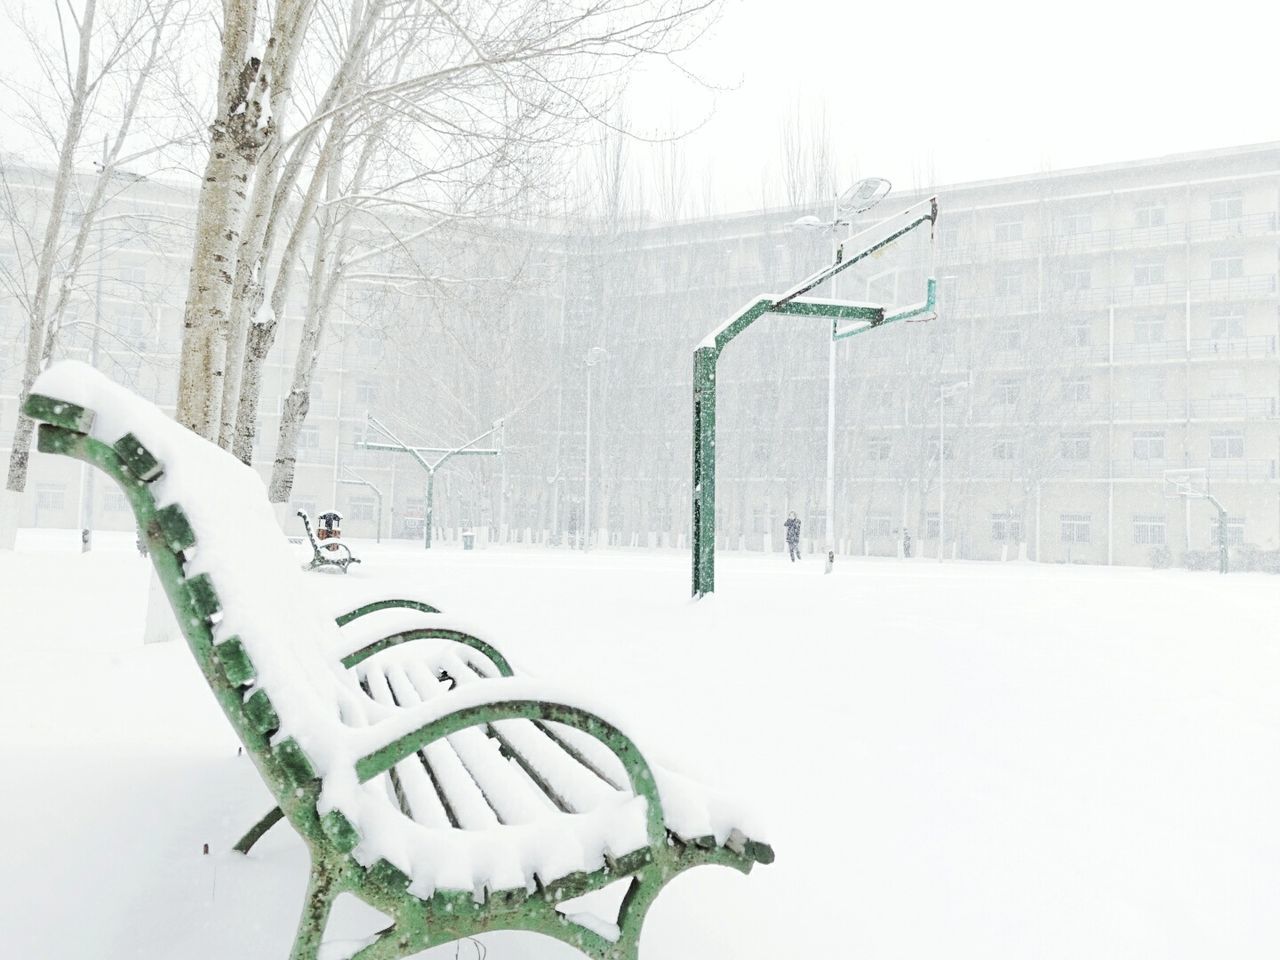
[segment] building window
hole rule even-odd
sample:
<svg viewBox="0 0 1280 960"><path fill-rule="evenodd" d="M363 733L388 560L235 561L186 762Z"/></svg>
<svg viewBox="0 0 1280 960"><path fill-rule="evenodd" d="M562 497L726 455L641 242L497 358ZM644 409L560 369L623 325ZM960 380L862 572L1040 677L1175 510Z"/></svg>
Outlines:
<svg viewBox="0 0 1280 960"><path fill-rule="evenodd" d="M890 459L891 453L891 441L886 437L870 438L867 442L867 456L869 460L876 461L886 461Z"/></svg>
<svg viewBox="0 0 1280 960"><path fill-rule="evenodd" d="M938 456L938 451L939 447L937 437L930 439L928 443L928 457L930 461L935 461ZM954 450L953 443L948 439L943 446L945 459L950 460L954 459Z"/></svg>
<svg viewBox="0 0 1280 960"><path fill-rule="evenodd" d="M996 278L996 296L1001 297L1018 297L1022 295L1023 289L1023 277L1021 272L1004 272Z"/></svg>
<svg viewBox="0 0 1280 960"><path fill-rule="evenodd" d="M381 356L383 351L383 340L377 332L361 328L357 335L357 352L360 357L373 358Z"/></svg>
<svg viewBox="0 0 1280 960"><path fill-rule="evenodd" d="M1090 377L1085 377L1076 377L1065 379L1062 386L1062 397L1064 401L1076 403L1090 400L1091 384Z"/></svg>
<svg viewBox="0 0 1280 960"><path fill-rule="evenodd" d="M938 278L938 289L937 294L940 301L944 303L949 304L956 302L959 298L958 283L958 277L952 275Z"/></svg>
<svg viewBox="0 0 1280 960"><path fill-rule="evenodd" d="M1165 318L1163 314L1138 315L1133 319L1134 339L1135 343L1144 344L1158 343L1163 341L1165 337Z"/></svg>
<svg viewBox="0 0 1280 960"><path fill-rule="evenodd" d="M1161 203L1145 203L1136 207L1134 213L1134 225L1138 228L1162 227L1166 224L1166 207Z"/></svg>
<svg viewBox="0 0 1280 960"><path fill-rule="evenodd" d="M124 493L118 489L109 489L104 493L103 502L104 509L108 513L121 513L128 512L130 508L128 500Z"/></svg>
<svg viewBox="0 0 1280 960"><path fill-rule="evenodd" d="M1070 346L1079 347L1088 347L1091 342L1091 325L1087 319L1072 318L1067 321L1067 341Z"/></svg>
<svg viewBox="0 0 1280 960"><path fill-rule="evenodd" d="M991 515L991 541L1000 543L1009 542L1022 542L1022 520L1008 513Z"/></svg>
<svg viewBox="0 0 1280 960"><path fill-rule="evenodd" d="M1091 233L1091 218L1089 214L1070 214L1063 217L1062 222L1062 229L1064 234L1071 235L1079 235Z"/></svg>
<svg viewBox="0 0 1280 960"><path fill-rule="evenodd" d="M1136 431L1133 435L1132 447L1134 460L1163 460L1165 456L1165 435L1163 431Z"/></svg>
<svg viewBox="0 0 1280 960"><path fill-rule="evenodd" d="M1133 519L1134 541L1135 545L1156 546L1164 546L1166 542L1166 521L1164 516L1157 516L1135 515Z"/></svg>
<svg viewBox="0 0 1280 960"><path fill-rule="evenodd" d="M994 332L994 336L997 349L1003 351L1017 351L1021 349L1021 329L1015 321L1003 320L998 322Z"/></svg>
<svg viewBox="0 0 1280 960"><path fill-rule="evenodd" d="M297 444L299 449L304 449L311 450L318 449L320 445L320 432L318 426L312 425L303 425L299 432Z"/></svg>
<svg viewBox="0 0 1280 960"><path fill-rule="evenodd" d="M1017 443L1013 438L996 438L993 442L992 453L993 459L1000 461L1009 461L1015 459Z"/></svg>
<svg viewBox="0 0 1280 960"><path fill-rule="evenodd" d="M1244 455L1244 437L1242 431L1218 431L1210 435L1210 459L1242 459Z"/></svg>
<svg viewBox="0 0 1280 960"><path fill-rule="evenodd" d="M348 514L351 520L358 521L374 522L376 518L376 506L374 497L351 497L348 506Z"/></svg>
<svg viewBox="0 0 1280 960"><path fill-rule="evenodd" d="M867 517L864 526L864 532L867 537L887 538L892 536L892 519L888 516L877 515Z"/></svg>
<svg viewBox="0 0 1280 960"><path fill-rule="evenodd" d="M1228 341L1241 339L1245 338L1245 317L1242 309L1237 308L1209 317L1209 334L1212 341Z"/></svg>
<svg viewBox="0 0 1280 960"><path fill-rule="evenodd" d="M1063 459L1077 461L1088 460L1090 455L1090 435L1086 433L1065 433L1060 435L1060 451Z"/></svg>
<svg viewBox="0 0 1280 960"><path fill-rule="evenodd" d="M1237 193L1232 194L1225 194L1213 197L1210 201L1210 219L1216 221L1241 219L1243 215L1243 196Z"/></svg>
<svg viewBox="0 0 1280 960"><path fill-rule="evenodd" d="M874 407L881 410L890 409L894 406L895 398L894 386L890 383L884 382L878 384L874 384L869 388L871 393L871 400Z"/></svg>
<svg viewBox="0 0 1280 960"><path fill-rule="evenodd" d="M1091 286L1091 271L1087 269L1064 270L1061 275L1063 290L1068 292L1088 290Z"/></svg>
<svg viewBox="0 0 1280 960"><path fill-rule="evenodd" d="M1133 391L1135 399L1145 401L1158 401L1164 399L1166 379L1164 369L1143 370L1136 374L1133 381Z"/></svg>
<svg viewBox="0 0 1280 960"><path fill-rule="evenodd" d="M1210 279L1216 281L1236 279L1244 277L1244 260L1242 256L1228 256L1226 257L1218 257L1210 259Z"/></svg>
<svg viewBox="0 0 1280 960"><path fill-rule="evenodd" d="M1065 543L1090 543L1090 532L1091 514L1060 514L1061 532L1061 541Z"/></svg>
<svg viewBox="0 0 1280 960"><path fill-rule="evenodd" d="M1023 240L1023 222L1021 218L1008 218L995 222L994 227L994 238L997 243L1017 242Z"/></svg>
<svg viewBox="0 0 1280 960"><path fill-rule="evenodd" d="M1241 517L1227 517L1227 546L1234 546L1242 545L1245 541L1245 519ZM1219 532L1219 520L1215 517L1210 523L1210 543L1215 546L1220 545Z"/></svg>
<svg viewBox="0 0 1280 960"><path fill-rule="evenodd" d="M993 400L996 404L1013 405L1017 403L1020 395L1020 380L1004 379L996 382L993 389Z"/></svg>
<svg viewBox="0 0 1280 960"><path fill-rule="evenodd" d="M1230 398L1239 398L1244 396L1244 383L1239 371L1228 369L1215 369L1210 372L1210 397L1215 399Z"/></svg>
<svg viewBox="0 0 1280 960"><path fill-rule="evenodd" d="M1137 286L1161 284L1165 283L1165 265L1163 261L1149 262L1135 264L1133 284Z"/></svg>
<svg viewBox="0 0 1280 960"><path fill-rule="evenodd" d="M377 396L377 387L375 383L363 380L357 383L356 392L356 401L361 404L366 405L372 405L376 402Z"/></svg>
<svg viewBox="0 0 1280 960"><path fill-rule="evenodd" d="M65 485L39 484L36 490L36 505L38 510L63 510L65 503Z"/></svg>

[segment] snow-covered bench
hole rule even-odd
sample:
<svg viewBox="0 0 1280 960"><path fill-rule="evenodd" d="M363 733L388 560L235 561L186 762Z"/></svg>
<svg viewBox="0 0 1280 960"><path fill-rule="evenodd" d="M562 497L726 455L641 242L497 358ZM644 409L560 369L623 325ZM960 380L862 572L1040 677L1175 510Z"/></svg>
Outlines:
<svg viewBox="0 0 1280 960"><path fill-rule="evenodd" d="M313 552L313 559L309 562L308 569L330 566L338 568L341 572L346 573L350 565L362 562L353 555L346 543L339 539L331 538L322 545L317 539L312 529L309 516L305 510L298 510L296 514L302 521Z"/></svg>
<svg viewBox="0 0 1280 960"><path fill-rule="evenodd" d="M635 958L644 916L661 887L692 865L721 864L746 872L774 856L751 821L726 798L651 764L605 708L532 678L514 676L498 651L475 645L471 634L437 621L441 635L370 641L369 635L344 639L340 625L407 601L367 604L336 621L318 610L253 471L84 364L63 361L42 374L24 408L40 425L39 450L78 458L104 470L121 486L151 549L150 555L193 656L284 815L309 847L312 871L291 958L316 960L333 900L348 891L391 918L391 926L350 949L327 948L326 957L392 960L453 940L496 929L527 930L558 938L597 960ZM620 880L629 881L615 920L601 919L568 902ZM414 615L430 617L432 609L419 603Z"/></svg>

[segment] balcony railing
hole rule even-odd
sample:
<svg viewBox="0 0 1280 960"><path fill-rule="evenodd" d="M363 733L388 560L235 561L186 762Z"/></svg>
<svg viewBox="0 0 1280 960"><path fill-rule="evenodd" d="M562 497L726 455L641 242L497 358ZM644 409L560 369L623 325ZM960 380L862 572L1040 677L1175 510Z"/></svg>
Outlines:
<svg viewBox="0 0 1280 960"><path fill-rule="evenodd" d="M1121 249L1163 246L1174 244L1270 236L1278 231L1276 212L1266 212L1235 218L1190 221L1157 226L1107 229L1071 234L1050 235L1014 241L992 241L983 243L944 245L940 252L940 261L945 264L1004 259L1032 259L1038 256L1067 256Z"/></svg>
<svg viewBox="0 0 1280 960"><path fill-rule="evenodd" d="M1034 292L1015 295L973 294L940 298L939 314L957 317L982 316L993 312L1004 315L1033 314L1043 309L1058 312L1089 309L1103 309L1109 306L1158 306L1185 301L1189 288L1192 301L1229 301L1274 296L1279 289L1276 274L1261 274L1217 280L1202 278L1190 280L1148 284L1119 284L1066 291L1046 290L1039 298Z"/></svg>
<svg viewBox="0 0 1280 960"><path fill-rule="evenodd" d="M1192 419L1220 420L1227 419L1254 419L1275 418L1277 408L1277 399L1273 397L1252 398L1244 397L1221 397L1164 400L1116 400L1111 407L1111 417L1117 421L1170 421Z"/></svg>
<svg viewBox="0 0 1280 960"><path fill-rule="evenodd" d="M1277 461L1273 459L1216 459L1189 463L1179 460L1153 458L1149 459L1113 459L1112 476L1122 479L1162 479L1166 470L1194 468L1204 470L1208 480L1241 480L1260 481L1280 479Z"/></svg>
<svg viewBox="0 0 1280 960"><path fill-rule="evenodd" d="M1277 355L1277 336L1252 336L1228 339L1224 338L1192 339L1191 344L1191 357L1217 357L1239 359L1270 357Z"/></svg>

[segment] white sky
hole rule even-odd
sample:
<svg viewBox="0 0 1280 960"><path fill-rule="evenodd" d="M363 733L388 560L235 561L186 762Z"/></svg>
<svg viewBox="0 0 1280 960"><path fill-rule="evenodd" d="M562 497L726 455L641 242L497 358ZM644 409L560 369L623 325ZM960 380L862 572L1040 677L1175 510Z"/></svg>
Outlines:
<svg viewBox="0 0 1280 960"><path fill-rule="evenodd" d="M784 120L796 111L812 114L824 106L843 182L867 175L886 176L904 188L916 183L948 183L1280 139L1274 100L1280 7L1258 0L1227 0L1194 6L1121 0L1042 5L985 0L860 3L847 0L726 0L722 20L684 62L697 73L734 89L714 96L652 69L635 81L629 97L630 121L638 130L658 135L694 125L713 110L710 122L683 143L690 194L701 193L709 180L718 210L750 209L782 200L779 141ZM22 51L11 31L0 31L0 69L22 74ZM0 127L0 149L23 149L20 132ZM47 17L49 0L1 0ZM684 215L703 209L692 197ZM638 149L639 167L650 162ZM8 106L0 98L0 121Z"/></svg>
<svg viewBox="0 0 1280 960"><path fill-rule="evenodd" d="M1280 8L1271 3L1235 0L1193 5L1126 1L1038 4L992 0L859 3L828 0L730 0L715 32L685 61L696 70L742 86L720 97L713 120L686 143L692 182L701 183L704 169L712 168L723 209L759 207L763 171L779 182L778 140L784 118L798 107L812 112L824 102L836 152L846 176L881 174L904 186L916 182L948 183L1280 139L1274 100ZM636 87L630 114L640 126L659 127L672 115L691 124L702 108L687 89L671 94L653 77Z"/></svg>

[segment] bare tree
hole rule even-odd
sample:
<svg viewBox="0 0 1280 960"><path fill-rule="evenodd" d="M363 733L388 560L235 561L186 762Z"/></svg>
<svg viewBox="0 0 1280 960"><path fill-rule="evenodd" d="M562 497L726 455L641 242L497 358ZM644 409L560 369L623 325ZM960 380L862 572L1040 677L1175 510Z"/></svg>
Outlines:
<svg viewBox="0 0 1280 960"><path fill-rule="evenodd" d="M196 209L196 236L188 285L179 373L177 418L201 436L216 439L220 423L232 290L247 204L260 155L277 131L271 95L278 79L285 90L308 27L316 0L278 0L264 49L254 43L260 25L258 0L224 0L216 114L210 128L211 140Z"/></svg>
<svg viewBox="0 0 1280 960"><path fill-rule="evenodd" d="M20 229L24 243L15 244L24 263L5 281L28 321L20 403L24 402L37 375L53 355L71 294L82 269L91 234L113 186L118 187L117 170L160 149L155 143L130 149L135 118L158 73L172 67L170 44L192 17L190 0L138 0L114 4L103 14L97 0L58 0L54 8L61 56L49 49L36 29L20 19L15 25L34 55L42 82L40 89L24 88L12 82L3 84L31 107L32 125L57 159L44 226L19 228L18 222L34 218L34 209L21 208L10 175L0 169L0 187L15 240ZM25 488L33 424L20 410L8 467L6 489L16 494ZM101 161L85 195L77 169L86 149L86 133L95 127L104 129ZM11 547L16 526L12 523L15 498L0 507L0 547ZM67 237L69 205L77 205L73 231ZM180 139L183 133L171 130L167 140ZM109 87L121 96L118 102L105 92ZM61 117L59 125L47 118Z"/></svg>
<svg viewBox="0 0 1280 960"><path fill-rule="evenodd" d="M421 12L431 16L431 28L414 37L421 52L417 68L402 76L379 76L358 90L349 88L349 79L361 75L368 52L341 60L329 88L333 94L290 139L294 149L304 146L316 128L332 127L336 117L358 129L360 113L372 105L412 119L441 136L466 136L478 121L492 118L477 91L485 87L502 92L502 102L527 106L540 103L546 117L572 121L599 114L602 74L617 73L639 54L677 51L697 34L691 28L715 6L717 0L606 0L583 8L569 2L482 3L460 8L429 0L354 0L352 22L392 20ZM179 419L207 438L227 437L231 432L223 418L224 380L230 341L240 335L233 325L232 303L240 261L258 252L242 249L242 240L260 229L252 219L246 235L246 218L260 163L278 129L271 90L294 68L315 19L316 0L280 0L269 25L261 21L257 0L227 0L224 7L217 115L197 213L197 236L187 300L179 388ZM251 43L259 26L268 30L264 52L258 53ZM323 178L312 177L311 201L317 203ZM441 114L440 106L451 98L457 109ZM251 343L246 339L246 361L252 361ZM305 162L304 150L294 155L299 166ZM283 179L275 192L293 187ZM237 420L245 406L237 403Z"/></svg>

